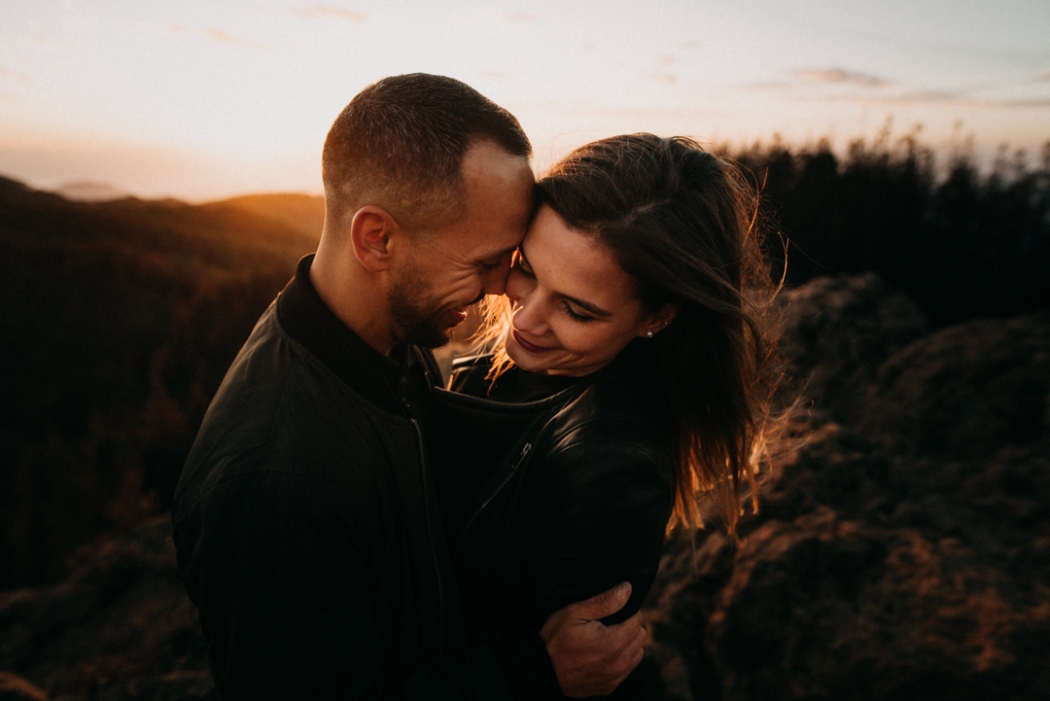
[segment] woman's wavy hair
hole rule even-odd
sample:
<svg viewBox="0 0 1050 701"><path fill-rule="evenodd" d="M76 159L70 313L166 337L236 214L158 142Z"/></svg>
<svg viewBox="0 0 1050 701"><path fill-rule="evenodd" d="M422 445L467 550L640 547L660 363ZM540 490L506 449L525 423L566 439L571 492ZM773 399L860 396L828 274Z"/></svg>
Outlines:
<svg viewBox="0 0 1050 701"><path fill-rule="evenodd" d="M610 251L635 283L637 297L650 313L671 302L680 312L669 326L652 338L634 341L648 344L655 360L657 381L678 435L675 506L669 526L702 527L702 503L712 499L732 534L741 512L741 494L746 483L754 499L756 466L766 458L771 399L775 384L772 359L775 349L772 319L776 292L758 232L758 195L734 165L703 150L699 144L685 137L662 138L644 133L602 139L579 148L560 161L538 182L539 204L550 206L569 227L592 236ZM496 374L511 364L499 341L509 329L509 309L505 303L499 311L489 307L489 339L496 339Z"/></svg>

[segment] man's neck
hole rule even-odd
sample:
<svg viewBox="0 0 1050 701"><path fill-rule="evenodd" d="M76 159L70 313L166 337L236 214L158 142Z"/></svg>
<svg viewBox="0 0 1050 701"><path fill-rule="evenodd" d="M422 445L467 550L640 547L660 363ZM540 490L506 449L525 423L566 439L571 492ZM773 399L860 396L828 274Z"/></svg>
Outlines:
<svg viewBox="0 0 1050 701"><path fill-rule="evenodd" d="M339 257L324 255L320 248L310 268L310 280L320 298L339 320L371 347L387 356L399 342L381 285L371 279L369 273L352 261L340 265Z"/></svg>

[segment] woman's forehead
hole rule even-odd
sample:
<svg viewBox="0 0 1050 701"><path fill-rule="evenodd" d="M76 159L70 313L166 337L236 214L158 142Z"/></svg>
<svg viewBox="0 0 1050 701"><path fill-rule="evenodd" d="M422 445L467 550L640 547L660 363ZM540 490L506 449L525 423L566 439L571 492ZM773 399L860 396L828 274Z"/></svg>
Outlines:
<svg viewBox="0 0 1050 701"><path fill-rule="evenodd" d="M550 207L544 206L537 213L522 244L523 255L539 281L553 292L561 295L585 300L607 309L612 304L620 304L633 299L633 287L629 276L618 263L610 250L600 244L593 235L570 228Z"/></svg>

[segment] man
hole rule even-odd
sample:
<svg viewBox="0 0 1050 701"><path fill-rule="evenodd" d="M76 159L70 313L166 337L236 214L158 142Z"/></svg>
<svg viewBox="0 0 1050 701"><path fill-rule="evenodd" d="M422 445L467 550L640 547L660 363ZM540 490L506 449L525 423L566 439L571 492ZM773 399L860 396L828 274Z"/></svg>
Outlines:
<svg viewBox="0 0 1050 701"><path fill-rule="evenodd" d="M428 391L440 379L427 348L444 344L471 304L488 294L502 294L511 254L522 238L532 212L533 176L528 164L530 145L515 118L464 84L447 78L418 74L385 79L357 95L336 120L325 142L323 160L327 218L316 255L301 261L295 277L265 313L231 367L207 413L181 479L172 509L174 539L189 596L198 606L217 688L228 699L510 698L498 666L501 652L464 644L460 611L422 437ZM596 620L619 610L630 591L620 588L553 614L527 655L533 655L554 689L576 697L607 693L639 662L643 636L637 616L618 626L605 627Z"/></svg>

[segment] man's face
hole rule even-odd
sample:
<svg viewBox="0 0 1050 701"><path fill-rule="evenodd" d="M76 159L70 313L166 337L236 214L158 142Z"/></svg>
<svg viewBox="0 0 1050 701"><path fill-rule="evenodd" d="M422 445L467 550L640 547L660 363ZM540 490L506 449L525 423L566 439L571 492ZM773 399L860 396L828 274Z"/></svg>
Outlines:
<svg viewBox="0 0 1050 701"><path fill-rule="evenodd" d="M503 294L512 254L524 235L532 210L534 178L526 158L512 155L493 143L485 141L472 145L464 156L462 170L467 212L461 220L409 241L394 276L389 295L390 312L402 330L406 341L425 347L438 347L448 342L453 328L466 318L468 308L487 294Z"/></svg>

